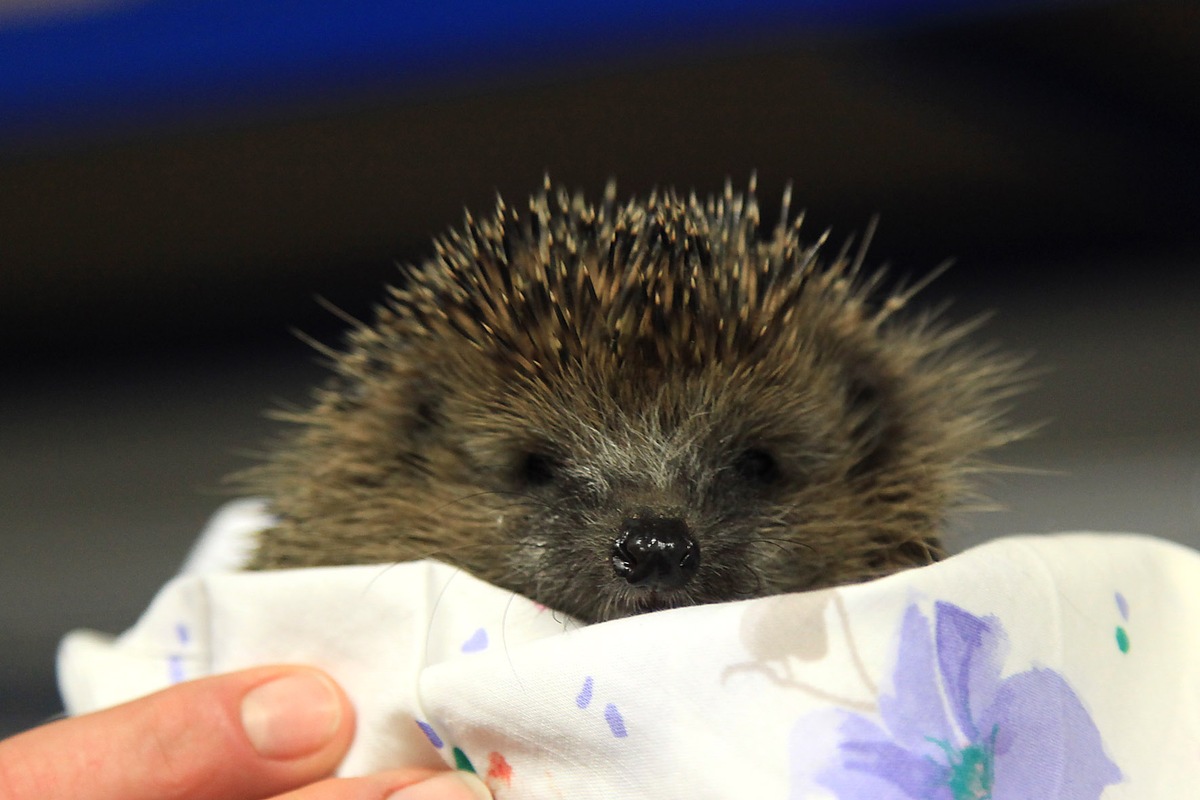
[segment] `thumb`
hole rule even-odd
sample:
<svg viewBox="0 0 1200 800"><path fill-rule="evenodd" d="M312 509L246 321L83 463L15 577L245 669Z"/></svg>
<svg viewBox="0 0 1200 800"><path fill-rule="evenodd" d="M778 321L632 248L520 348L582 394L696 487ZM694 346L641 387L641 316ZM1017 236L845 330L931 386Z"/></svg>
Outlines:
<svg viewBox="0 0 1200 800"><path fill-rule="evenodd" d="M353 736L353 710L343 691L325 674L307 667L266 667L184 683L127 704L75 718L62 720L0 742L0 797L11 800L256 800L316 781L331 773L344 755Z"/></svg>

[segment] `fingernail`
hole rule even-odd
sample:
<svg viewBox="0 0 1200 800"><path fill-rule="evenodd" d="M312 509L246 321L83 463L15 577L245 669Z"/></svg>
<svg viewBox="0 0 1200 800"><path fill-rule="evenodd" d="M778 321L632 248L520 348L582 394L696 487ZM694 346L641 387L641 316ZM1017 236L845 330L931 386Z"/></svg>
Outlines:
<svg viewBox="0 0 1200 800"><path fill-rule="evenodd" d="M241 712L243 728L256 751L263 757L273 759L289 759L311 754L329 743L340 726L343 711L340 696L329 680L316 673L298 672L256 687L243 698Z"/></svg>
<svg viewBox="0 0 1200 800"><path fill-rule="evenodd" d="M386 800L492 800L492 795L484 783L474 775L460 771L442 773L419 783L411 785L390 795Z"/></svg>

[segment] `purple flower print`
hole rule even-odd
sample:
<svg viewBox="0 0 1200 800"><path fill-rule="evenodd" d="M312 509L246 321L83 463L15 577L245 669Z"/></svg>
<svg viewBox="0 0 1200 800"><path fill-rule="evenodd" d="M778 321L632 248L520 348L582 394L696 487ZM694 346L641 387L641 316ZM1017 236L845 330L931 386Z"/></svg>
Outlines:
<svg viewBox="0 0 1200 800"><path fill-rule="evenodd" d="M1106 756L1098 729L1067 682L1054 670L1035 668L999 679L1008 641L996 617L979 618L947 602L935 603L934 639L927 617L914 605L909 607L903 620L891 694L880 696L878 718L842 710L836 711L837 761L814 777L839 798L871 798L879 800L1096 800L1107 785L1121 781L1120 769Z"/></svg>

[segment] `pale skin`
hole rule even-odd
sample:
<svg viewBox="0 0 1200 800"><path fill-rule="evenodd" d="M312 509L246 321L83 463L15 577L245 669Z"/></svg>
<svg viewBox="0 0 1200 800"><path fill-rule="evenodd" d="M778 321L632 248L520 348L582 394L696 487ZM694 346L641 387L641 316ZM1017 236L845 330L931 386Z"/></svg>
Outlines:
<svg viewBox="0 0 1200 800"><path fill-rule="evenodd" d="M324 673L304 667L274 665L185 683L117 707L44 725L0 742L0 797L4 800L358 800L488 800L490 794L478 779L458 772L404 769L357 778L330 778L352 741L355 721L353 708L343 691Z"/></svg>

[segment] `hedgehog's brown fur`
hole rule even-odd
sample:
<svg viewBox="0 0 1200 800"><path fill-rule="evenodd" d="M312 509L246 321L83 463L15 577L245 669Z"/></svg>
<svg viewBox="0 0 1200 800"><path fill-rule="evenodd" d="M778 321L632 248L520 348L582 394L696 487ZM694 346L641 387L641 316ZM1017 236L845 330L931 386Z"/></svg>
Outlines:
<svg viewBox="0 0 1200 800"><path fill-rule="evenodd" d="M495 212L437 240L435 258L407 271L371 324L355 327L344 352L334 354L335 376L310 411L289 415L303 427L251 476L251 487L268 495L279 524L263 534L252 566L258 568L404 561L432 556L588 621L664 607L727 600L864 580L941 557L939 529L948 508L966 496L969 476L986 465L981 455L1015 436L1002 422L1002 403L1017 386L1017 362L964 345L969 326L945 326L932 314L901 317L911 291L871 302L880 275L866 275L844 252L822 265L817 244L803 244L785 206L780 224L763 239L753 190L701 201L666 192L620 205L611 184L599 206L549 186L521 214L498 202ZM682 518L701 548L699 572L682 589L641 591L614 575L611 559L616 528L641 508Z"/></svg>

